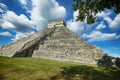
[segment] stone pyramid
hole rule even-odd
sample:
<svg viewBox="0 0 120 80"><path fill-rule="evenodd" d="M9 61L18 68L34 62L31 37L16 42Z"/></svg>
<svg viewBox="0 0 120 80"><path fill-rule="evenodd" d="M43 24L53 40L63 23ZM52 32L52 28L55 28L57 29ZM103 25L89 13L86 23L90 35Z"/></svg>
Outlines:
<svg viewBox="0 0 120 80"><path fill-rule="evenodd" d="M73 32L67 28L66 27L64 21L55 21L57 22L52 22L48 24L48 28L45 29L31 35L22 39L12 43L6 46L2 46L0 49L0 54L1 56L16 57L39 57L53 59L69 61L76 61L84 63L93 63L97 62L95 60L100 58L102 55L102 51L98 48L89 44L89 43L85 41L80 37L78 36Z"/></svg>

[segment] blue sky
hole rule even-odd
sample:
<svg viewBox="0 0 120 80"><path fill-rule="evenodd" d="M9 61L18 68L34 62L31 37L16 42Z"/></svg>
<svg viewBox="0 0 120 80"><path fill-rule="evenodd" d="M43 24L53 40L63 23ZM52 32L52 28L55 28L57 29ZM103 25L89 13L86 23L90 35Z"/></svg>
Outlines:
<svg viewBox="0 0 120 80"><path fill-rule="evenodd" d="M72 0L0 0L0 46L6 45L12 42L27 36L34 33L47 27L48 22L49 22L62 19L65 21L68 28L73 31L77 34L82 37L91 44L95 45L102 49L102 50L110 55L120 57L120 45L119 47L120 41L120 14L116 14L112 9L103 9L105 10L101 12L96 15L99 19L98 21L93 24L90 25L86 23L86 20L84 20L84 22L79 21L77 22L75 21L77 14L78 16L78 11L74 11L72 8L72 4L73 4Z"/></svg>

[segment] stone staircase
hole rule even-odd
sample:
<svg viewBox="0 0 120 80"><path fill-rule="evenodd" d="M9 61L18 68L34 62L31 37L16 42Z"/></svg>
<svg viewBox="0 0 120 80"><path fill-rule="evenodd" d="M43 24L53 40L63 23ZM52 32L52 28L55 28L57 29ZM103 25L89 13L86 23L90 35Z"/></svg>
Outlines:
<svg viewBox="0 0 120 80"><path fill-rule="evenodd" d="M94 60L101 58L102 54L102 51L98 48L94 46L89 44L89 43L85 41L80 37L78 36L70 30L64 26L59 24L59 27L47 28L43 30L33 34L27 37L10 44L6 46L0 48L0 54L1 56L18 57L37 57L37 58L41 57L45 58L61 60L70 61L75 61L83 63L87 63L94 64L97 62ZM49 26L54 26L55 22L53 25L53 23Z"/></svg>
<svg viewBox="0 0 120 80"><path fill-rule="evenodd" d="M87 62L91 63L90 62L94 63L94 60L99 58L101 55L102 51L98 49L94 46L89 45L88 43L81 38L79 37L71 31L65 27L59 27L55 29L54 32L53 32L48 36L47 37L44 41L45 42L41 45L40 43L38 50L36 50L34 51L32 56L35 57L40 57L54 59L64 60L71 61L76 61L83 62L83 63ZM96 54L95 52L96 50Z"/></svg>

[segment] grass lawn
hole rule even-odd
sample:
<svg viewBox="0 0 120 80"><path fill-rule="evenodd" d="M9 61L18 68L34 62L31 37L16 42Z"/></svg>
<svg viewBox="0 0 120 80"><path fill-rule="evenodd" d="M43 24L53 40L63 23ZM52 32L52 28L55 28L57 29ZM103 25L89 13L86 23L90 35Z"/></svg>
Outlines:
<svg viewBox="0 0 120 80"><path fill-rule="evenodd" d="M120 70L118 69L101 69L96 66L90 65L84 65L79 63L71 62L60 61L47 59L37 58L16 58L0 57L0 80L120 80Z"/></svg>

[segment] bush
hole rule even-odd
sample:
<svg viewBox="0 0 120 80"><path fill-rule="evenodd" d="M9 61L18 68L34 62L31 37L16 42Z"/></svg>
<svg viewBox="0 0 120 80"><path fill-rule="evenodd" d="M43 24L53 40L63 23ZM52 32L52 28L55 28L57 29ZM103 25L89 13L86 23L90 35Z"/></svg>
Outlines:
<svg viewBox="0 0 120 80"><path fill-rule="evenodd" d="M115 64L119 69L120 67L120 58L116 58L115 63Z"/></svg>

